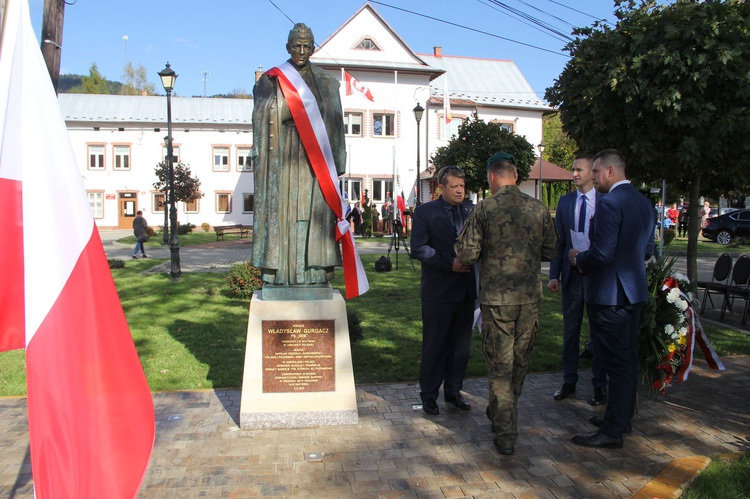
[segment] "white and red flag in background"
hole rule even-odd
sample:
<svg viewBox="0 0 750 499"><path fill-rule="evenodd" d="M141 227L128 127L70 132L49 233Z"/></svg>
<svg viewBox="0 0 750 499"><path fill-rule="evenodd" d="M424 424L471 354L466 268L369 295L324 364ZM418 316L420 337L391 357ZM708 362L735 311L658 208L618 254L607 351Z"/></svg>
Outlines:
<svg viewBox="0 0 750 499"><path fill-rule="evenodd" d="M372 102L374 102L374 98L369 88L364 85L358 80L349 73L344 70L345 79L346 95L352 95L354 90L360 93L366 98Z"/></svg>
<svg viewBox="0 0 750 499"><path fill-rule="evenodd" d="M447 75L443 76L444 89L443 108L445 124L448 125L452 122L452 115L450 103L449 95L447 87Z"/></svg>
<svg viewBox="0 0 750 499"><path fill-rule="evenodd" d="M155 431L153 401L115 287L54 90L31 25L27 0L7 0L0 43L0 233L3 237L0 260L0 350L26 347L28 414L31 464L36 498L135 498L151 455Z"/></svg>

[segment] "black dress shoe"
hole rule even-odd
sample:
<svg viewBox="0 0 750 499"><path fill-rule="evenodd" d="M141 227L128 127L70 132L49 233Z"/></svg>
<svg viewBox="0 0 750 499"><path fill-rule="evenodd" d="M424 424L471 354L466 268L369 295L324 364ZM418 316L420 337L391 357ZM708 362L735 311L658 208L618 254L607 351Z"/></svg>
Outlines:
<svg viewBox="0 0 750 499"><path fill-rule="evenodd" d="M585 349L580 352L579 357L581 359L593 359L593 355L591 351L587 349Z"/></svg>
<svg viewBox="0 0 750 499"><path fill-rule="evenodd" d="M594 388L594 392L591 399L589 401L590 406L598 406L607 403L607 397L606 392L604 388Z"/></svg>
<svg viewBox="0 0 750 499"><path fill-rule="evenodd" d="M603 423L604 419L602 416L590 416L589 420L591 424L597 427L601 427ZM630 422L628 422L625 429L624 433L629 435L632 431L632 426Z"/></svg>
<svg viewBox="0 0 750 499"><path fill-rule="evenodd" d="M594 448L604 448L619 449L623 447L623 441L622 437L616 438L608 436L599 430L599 431L586 435L577 435L572 437L572 442L577 445Z"/></svg>
<svg viewBox="0 0 750 499"><path fill-rule="evenodd" d="M561 400L566 398L570 395L575 393L575 384L568 383L564 383L561 388L556 391L554 395L554 400Z"/></svg>
<svg viewBox="0 0 750 499"><path fill-rule="evenodd" d="M439 409L437 404L435 400L424 400L423 403L423 411L428 414L431 415L438 415L439 413Z"/></svg>
<svg viewBox="0 0 750 499"><path fill-rule="evenodd" d="M468 401L462 396L460 394L453 396L446 396L445 399L446 403L449 403L462 410L470 410L471 407Z"/></svg>
<svg viewBox="0 0 750 499"><path fill-rule="evenodd" d="M502 446L496 441L494 441L494 444L499 453L503 455L513 455L514 453L514 448L512 447L506 447Z"/></svg>

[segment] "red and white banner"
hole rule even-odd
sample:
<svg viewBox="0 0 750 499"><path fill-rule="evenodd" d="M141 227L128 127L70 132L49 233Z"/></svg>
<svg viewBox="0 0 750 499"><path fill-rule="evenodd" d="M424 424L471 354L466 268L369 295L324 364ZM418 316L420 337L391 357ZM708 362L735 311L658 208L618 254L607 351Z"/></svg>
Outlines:
<svg viewBox="0 0 750 499"><path fill-rule="evenodd" d="M336 238L342 245L344 274L347 300L365 293L370 288L365 271L356 249L349 222L344 218L345 201L338 188L338 176L335 166L332 149L321 113L314 95L292 64L286 62L266 73L276 77L283 94L287 102L301 140L316 176L324 198L338 220Z"/></svg>
<svg viewBox="0 0 750 499"><path fill-rule="evenodd" d="M0 246L0 343L3 349L26 347L28 410L31 464L36 498L136 497L150 457L155 433L153 401L113 281L56 96L31 24L27 0L7 0L0 49L0 231L5 241Z"/></svg>
<svg viewBox="0 0 750 499"><path fill-rule="evenodd" d="M345 80L346 96L353 95L353 89L360 93L366 98L372 102L374 102L374 98L369 88L364 85L358 80L349 73L344 70Z"/></svg>
<svg viewBox="0 0 750 499"><path fill-rule="evenodd" d="M450 124L452 120L452 115L450 103L449 95L447 87L447 75L444 75L443 78L444 88L443 109L445 124Z"/></svg>

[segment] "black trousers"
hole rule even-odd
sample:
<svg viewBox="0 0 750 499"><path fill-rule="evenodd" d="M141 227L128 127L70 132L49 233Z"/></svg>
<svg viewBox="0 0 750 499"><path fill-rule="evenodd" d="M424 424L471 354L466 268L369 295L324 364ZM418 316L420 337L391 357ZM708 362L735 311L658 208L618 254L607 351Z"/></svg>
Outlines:
<svg viewBox="0 0 750 499"><path fill-rule="evenodd" d="M609 385L608 401L601 430L606 435L617 438L621 437L626 426L634 415L639 373L639 364L637 350L637 339L640 326L640 315L644 303L612 306L589 304L589 319L596 351L600 356L608 377Z"/></svg>
<svg viewBox="0 0 750 499"><path fill-rule="evenodd" d="M461 389L470 353L474 305L474 301L468 299L458 303L422 302L423 342L419 383L421 400L437 400L440 384L444 385L443 390L445 396L456 396Z"/></svg>

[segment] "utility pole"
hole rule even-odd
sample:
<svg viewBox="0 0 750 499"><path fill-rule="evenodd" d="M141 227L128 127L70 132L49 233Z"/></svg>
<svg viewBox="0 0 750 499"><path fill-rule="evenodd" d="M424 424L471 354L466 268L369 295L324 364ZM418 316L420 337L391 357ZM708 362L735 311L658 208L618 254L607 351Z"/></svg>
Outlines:
<svg viewBox="0 0 750 499"><path fill-rule="evenodd" d="M44 0L44 6L42 32L41 50L51 78L54 88L57 94L60 70L63 28L64 10L65 0Z"/></svg>

